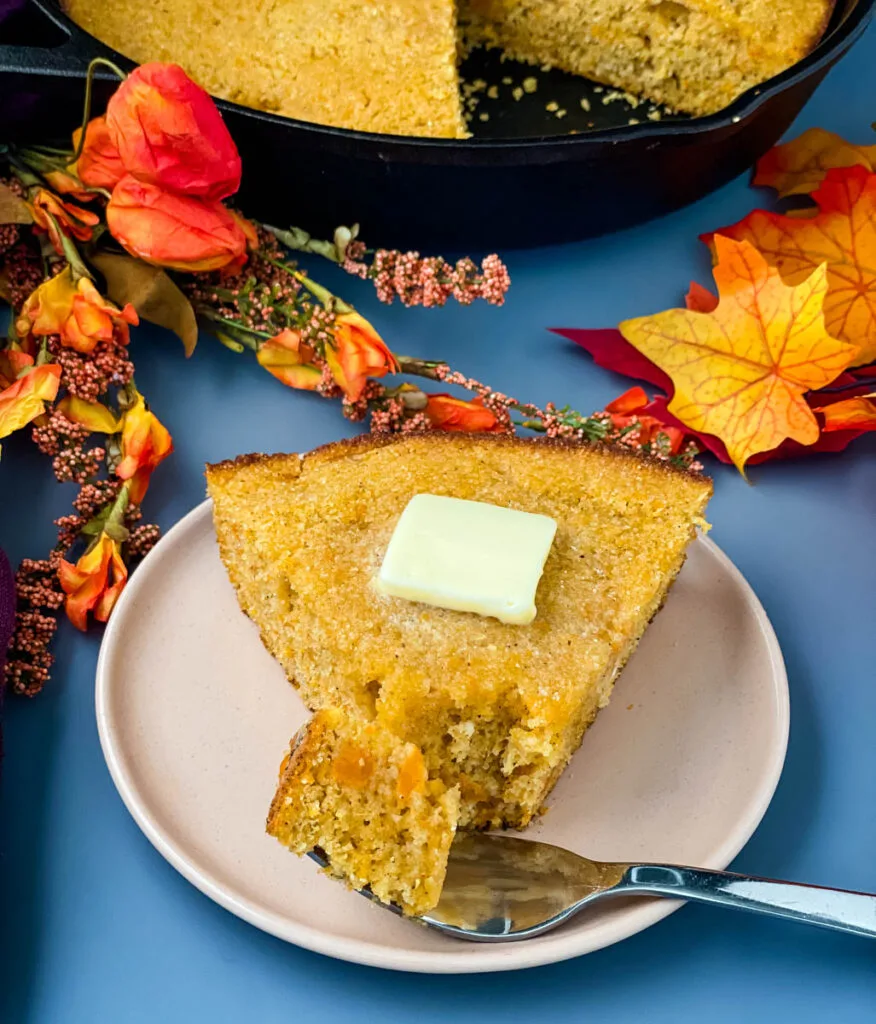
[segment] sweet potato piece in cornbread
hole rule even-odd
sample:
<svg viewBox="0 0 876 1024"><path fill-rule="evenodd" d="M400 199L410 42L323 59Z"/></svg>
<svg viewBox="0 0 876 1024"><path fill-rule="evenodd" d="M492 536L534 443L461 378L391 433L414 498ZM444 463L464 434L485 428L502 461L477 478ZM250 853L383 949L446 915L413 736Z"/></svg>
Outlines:
<svg viewBox="0 0 876 1024"><path fill-rule="evenodd" d="M308 121L366 131L421 136L465 136L458 88L455 8L450 0L274 0L65 0L62 4L72 19L99 39L139 63L156 60L176 62L213 95L250 107Z"/></svg>
<svg viewBox="0 0 876 1024"><path fill-rule="evenodd" d="M460 29L468 45L498 46L509 56L538 65L546 63L647 98L677 110L703 115L722 109L748 89L786 70L810 52L826 29L835 0L550 0L460 0Z"/></svg>
<svg viewBox="0 0 876 1024"><path fill-rule="evenodd" d="M396 902L407 914L422 914L438 904L458 815L458 791L428 777L422 753L412 744L401 740L374 722L367 723L336 708L321 709L296 737L282 767L280 781L267 821L267 831L299 856L317 848L329 858L329 872L357 889L367 886L384 902Z"/></svg>
<svg viewBox="0 0 876 1024"><path fill-rule="evenodd" d="M242 606L311 709L334 705L379 723L422 750L429 773L461 788L460 827L525 826L536 813L601 707L607 703L616 678L679 571L711 493L711 481L626 452L593 445L490 436L431 433L417 436L369 437L330 445L306 455L249 456L207 468L221 555ZM537 616L530 625L510 625L476 614L446 610L380 594L373 584L397 520L410 499L419 492L466 498L551 516L559 526L536 593Z"/></svg>

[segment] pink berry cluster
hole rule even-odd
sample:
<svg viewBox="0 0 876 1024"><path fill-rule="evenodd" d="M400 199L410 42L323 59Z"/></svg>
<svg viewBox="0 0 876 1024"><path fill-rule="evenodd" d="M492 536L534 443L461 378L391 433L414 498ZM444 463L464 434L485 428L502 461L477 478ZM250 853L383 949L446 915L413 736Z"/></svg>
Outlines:
<svg viewBox="0 0 876 1024"><path fill-rule="evenodd" d="M419 252L380 249L374 252L370 263L365 261L366 251L362 242L353 242L347 249L342 269L355 276L373 281L378 297L382 302L391 303L397 298L406 306L442 307L451 297L463 305L469 305L477 299L482 299L494 305L502 305L510 284L510 277L504 263L494 254L487 256L479 266L470 258L464 257L452 265L441 257L422 257Z"/></svg>

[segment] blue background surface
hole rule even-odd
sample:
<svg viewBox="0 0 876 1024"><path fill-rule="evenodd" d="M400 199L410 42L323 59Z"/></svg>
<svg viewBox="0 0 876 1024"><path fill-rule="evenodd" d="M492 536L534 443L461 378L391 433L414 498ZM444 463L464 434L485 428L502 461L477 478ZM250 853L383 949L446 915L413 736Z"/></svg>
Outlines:
<svg viewBox="0 0 876 1024"><path fill-rule="evenodd" d="M93 682L100 635L81 636L65 623L55 644L59 664L50 687L36 701L8 700L3 764L0 921L0 1020L6 1024L304 1020L356 1022L523 1020L645 1022L873 1021L876 1017L876 943L701 907L688 907L643 934L582 959L519 973L438 979L390 973L333 961L266 936L217 907L174 872L138 831L114 790L100 752L93 711ZM743 871L876 892L876 685L873 675L876 437L861 439L845 454L754 468L751 487L727 467L715 468L716 496L710 510L715 538L751 581L774 624L788 664L792 698L791 744L782 781L760 829L733 865ZM523 399L597 409L626 386L545 327L602 326L677 303L690 277L709 283L708 257L696 234L734 221L768 196L758 196L742 178L683 212L610 238L537 251L504 253L514 281L506 306L424 311L381 307L362 281L337 282L399 352L450 359L453 365ZM353 432L334 404L285 389L251 362L206 339L189 363L172 337L141 328L134 343L138 383L174 436L177 454L156 472L146 511L166 528L203 498L202 464L249 451L303 450ZM53 541L52 519L67 512L74 489L56 484L46 462L20 440L5 445L0 469L0 540L12 559L43 556ZM876 116L876 30L872 29L814 97L793 131L820 124L859 142L876 142L868 126Z"/></svg>

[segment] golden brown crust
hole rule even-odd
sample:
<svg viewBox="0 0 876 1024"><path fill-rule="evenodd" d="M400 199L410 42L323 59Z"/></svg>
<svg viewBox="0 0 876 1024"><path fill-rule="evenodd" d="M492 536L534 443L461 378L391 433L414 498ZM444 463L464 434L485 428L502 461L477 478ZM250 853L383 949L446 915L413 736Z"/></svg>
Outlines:
<svg viewBox="0 0 876 1024"><path fill-rule="evenodd" d="M251 613L266 642L313 711L332 703L420 747L429 769L450 785L465 774L481 788L462 793L462 825L523 824L542 800L545 788L577 745L585 727L608 698L617 671L660 601L712 493L710 481L620 449L574 441L457 434L352 437L301 456L251 456L207 468L221 552L244 609ZM536 623L511 635L496 621L408 603L376 600L369 584L393 523L412 493L435 490L552 515L564 526L542 578L540 613ZM453 726L448 732L435 724L444 714ZM429 667L435 658L444 670L436 676Z"/></svg>
<svg viewBox="0 0 876 1024"><path fill-rule="evenodd" d="M294 783L307 772L315 754L324 743L329 731L329 723L327 719L330 709L325 709L321 715L314 716L291 740L289 751L282 766L279 782L268 813L266 823L266 831L272 835L276 833L276 825L281 814L287 793Z"/></svg>
<svg viewBox="0 0 876 1024"><path fill-rule="evenodd" d="M585 450L637 461L652 468L701 482L712 491L712 480L675 465L641 453L620 445L567 438L525 437L477 433L431 431L414 434L363 434L322 445L306 453L270 454L250 453L215 464L207 464L206 471L208 476L250 465L279 463L287 466L290 459L298 459L302 470L311 462L329 462L352 455L361 454L393 445L402 445L426 440L430 443L452 443L467 442L473 445L504 445L520 447L545 447L562 450Z"/></svg>

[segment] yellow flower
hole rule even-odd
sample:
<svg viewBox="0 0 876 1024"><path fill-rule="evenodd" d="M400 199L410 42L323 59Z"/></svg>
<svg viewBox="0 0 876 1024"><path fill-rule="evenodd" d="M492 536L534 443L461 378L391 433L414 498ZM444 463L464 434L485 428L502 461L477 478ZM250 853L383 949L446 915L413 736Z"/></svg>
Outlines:
<svg viewBox="0 0 876 1024"><path fill-rule="evenodd" d="M274 337L265 341L258 350L257 357L258 363L284 384L294 388L306 390L315 390L320 384L322 377L321 371L310 363L314 354L312 349L301 341L300 332L286 329Z"/></svg>
<svg viewBox="0 0 876 1024"><path fill-rule="evenodd" d="M16 329L20 337L59 335L63 345L83 353L90 353L100 341L109 341L116 335L123 343L127 343L130 325L137 325L139 321L136 311L129 303L121 310L103 298L87 276L75 281L71 269L68 265L64 271L40 285L26 300L16 323Z"/></svg>
<svg viewBox="0 0 876 1024"><path fill-rule="evenodd" d="M173 442L170 434L160 421L147 407L143 396L138 393L134 405L124 413L121 432L121 446L122 458L115 472L120 479L129 481L129 495L132 504L140 504L147 490L152 471L173 451Z"/></svg>

